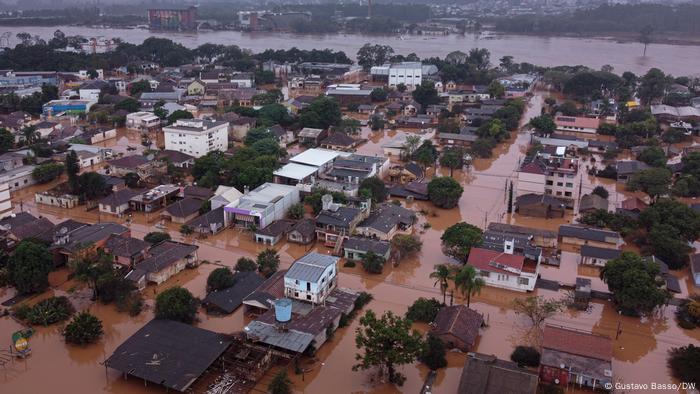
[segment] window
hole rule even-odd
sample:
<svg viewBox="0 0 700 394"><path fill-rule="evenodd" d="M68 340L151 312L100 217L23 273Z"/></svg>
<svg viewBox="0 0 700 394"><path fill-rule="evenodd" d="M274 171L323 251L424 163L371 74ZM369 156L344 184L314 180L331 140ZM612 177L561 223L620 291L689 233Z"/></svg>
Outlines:
<svg viewBox="0 0 700 394"><path fill-rule="evenodd" d="M519 279L518 277L518 284L521 285L528 286L529 284L529 278L524 278L520 277Z"/></svg>
<svg viewBox="0 0 700 394"><path fill-rule="evenodd" d="M311 295L307 295L306 298L307 300L311 300Z"/></svg>
<svg viewBox="0 0 700 394"><path fill-rule="evenodd" d="M570 197L572 196L572 192L567 191L567 192L564 193L565 196Z"/></svg>
<svg viewBox="0 0 700 394"><path fill-rule="evenodd" d="M480 275L483 277L488 277L486 278L490 277L490 272L488 271L482 271L484 270L480 271Z"/></svg>
<svg viewBox="0 0 700 394"><path fill-rule="evenodd" d="M567 188L569 188L573 187L573 183L567 182L566 185Z"/></svg>
<svg viewBox="0 0 700 394"><path fill-rule="evenodd" d="M310 282L307 282L306 285L306 291L311 291L311 286Z"/></svg>
<svg viewBox="0 0 700 394"><path fill-rule="evenodd" d="M562 192L561 191L557 191L556 194L557 196L561 196L562 194Z"/></svg>
<svg viewBox="0 0 700 394"><path fill-rule="evenodd" d="M498 274L498 280L501 281L507 281L508 279L508 275L504 274Z"/></svg>
<svg viewBox="0 0 700 394"><path fill-rule="evenodd" d="M563 185L563 183L561 182L557 182L557 186L560 187L564 186Z"/></svg>
<svg viewBox="0 0 700 394"><path fill-rule="evenodd" d="M546 185L551 186L553 185L553 181L549 180L547 180L546 183Z"/></svg>

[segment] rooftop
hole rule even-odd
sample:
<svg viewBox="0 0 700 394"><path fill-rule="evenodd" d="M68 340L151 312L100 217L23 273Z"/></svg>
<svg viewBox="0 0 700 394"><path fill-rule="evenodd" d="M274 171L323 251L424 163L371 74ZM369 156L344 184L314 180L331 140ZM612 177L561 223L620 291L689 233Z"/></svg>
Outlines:
<svg viewBox="0 0 700 394"><path fill-rule="evenodd" d="M485 271L509 274L519 274L523 269L525 261L524 255L516 255L477 247L471 249L468 257L467 264L472 266L477 269Z"/></svg>
<svg viewBox="0 0 700 394"><path fill-rule="evenodd" d="M499 359L494 356L476 353L469 353L461 375L458 392L460 393L481 394L500 394L504 393L515 394L536 394L538 383L538 376L536 372L520 367L515 363Z"/></svg>
<svg viewBox="0 0 700 394"><path fill-rule="evenodd" d="M291 158L290 161L294 163L303 164L308 166L312 166L319 167L325 164L334 160L342 154L336 151L323 149L313 148L314 149L309 149Z"/></svg>
<svg viewBox="0 0 700 394"><path fill-rule="evenodd" d="M337 265L339 259L334 256L320 254L315 252L311 252L296 260L285 275L285 279L299 280L309 282L317 282L328 267Z"/></svg>
<svg viewBox="0 0 700 394"><path fill-rule="evenodd" d="M203 304L213 306L227 313L233 313L242 303L244 298L251 294L254 291L264 282L263 278L255 272L236 272L234 275L234 285L228 288L222 290L210 292L203 300Z"/></svg>
<svg viewBox="0 0 700 394"><path fill-rule="evenodd" d="M464 305L454 305L452 306L445 306L440 309L435 319L431 332L436 335L452 335L458 338L470 347L474 345L479 334L479 330L483 321L482 315Z"/></svg>
<svg viewBox="0 0 700 394"><path fill-rule="evenodd" d="M180 260L192 255L199 247L195 245L191 245L169 240L153 246L149 251L149 257L136 265L136 267L147 272L153 273L158 272Z"/></svg>
<svg viewBox="0 0 700 394"><path fill-rule="evenodd" d="M187 390L194 382L230 345L231 341L224 335L175 321L154 319L149 322L115 349L114 353L106 360L105 365L119 371L181 392Z"/></svg>
<svg viewBox="0 0 700 394"><path fill-rule="evenodd" d="M292 162L293 163L289 163L274 171L274 175L277 176L297 180L302 180L318 171L318 167L314 166L305 165Z"/></svg>

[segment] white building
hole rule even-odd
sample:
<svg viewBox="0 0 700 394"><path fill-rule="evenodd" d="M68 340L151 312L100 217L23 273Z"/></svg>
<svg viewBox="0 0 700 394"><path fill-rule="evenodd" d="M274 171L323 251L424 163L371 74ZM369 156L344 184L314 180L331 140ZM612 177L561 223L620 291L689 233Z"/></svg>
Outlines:
<svg viewBox="0 0 700 394"><path fill-rule="evenodd" d="M226 222L239 227L249 227L254 226L259 229L264 228L276 220L284 219L290 207L295 204L300 202L300 191L294 186L285 185L270 183L266 183L251 191L246 193L237 200L225 206L224 210L226 217Z"/></svg>
<svg viewBox="0 0 700 394"><path fill-rule="evenodd" d="M9 186L8 182L0 183L0 220L12 214L12 205Z"/></svg>
<svg viewBox="0 0 700 394"><path fill-rule="evenodd" d="M183 152L197 158L201 157L213 151L224 151L228 149L229 124L225 121L217 121L197 119L180 119L175 124L163 128L165 143L165 149Z"/></svg>
<svg viewBox="0 0 700 394"><path fill-rule="evenodd" d="M284 277L285 297L292 298L316 304L322 303L330 293L337 286L337 269L338 257L311 252L302 257L294 262Z"/></svg>
<svg viewBox="0 0 700 394"><path fill-rule="evenodd" d="M512 253L514 248L505 246L503 252L482 248L472 248L468 257L467 264L475 268L486 285L518 291L530 291L534 290L539 271L539 262L525 258L525 256Z"/></svg>
<svg viewBox="0 0 700 394"><path fill-rule="evenodd" d="M431 75L437 73L437 68L433 65L424 65L420 62L401 62L403 63L387 64L380 66L375 66L371 68L370 73L373 77L387 80L388 86L395 87L399 84L403 84L412 89L421 84L424 76Z"/></svg>
<svg viewBox="0 0 700 394"><path fill-rule="evenodd" d="M159 117L155 115L151 112L135 112L126 115L126 127L128 128L140 130L149 130L154 129L159 127L161 121Z"/></svg>

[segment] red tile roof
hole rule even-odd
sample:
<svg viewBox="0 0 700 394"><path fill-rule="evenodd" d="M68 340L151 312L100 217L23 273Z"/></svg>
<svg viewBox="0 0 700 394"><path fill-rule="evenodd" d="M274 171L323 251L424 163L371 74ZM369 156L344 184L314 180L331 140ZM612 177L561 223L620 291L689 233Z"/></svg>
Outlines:
<svg viewBox="0 0 700 394"><path fill-rule="evenodd" d="M472 248L469 255L467 263L477 269L492 272L508 274L514 274L516 273L499 268L491 263L497 263L517 270L522 271L524 263L525 257L521 255L514 255L481 248Z"/></svg>
<svg viewBox="0 0 700 394"><path fill-rule="evenodd" d="M543 331L543 348L595 359L607 361L611 361L612 357L612 341L609 337L587 333L566 328L547 325Z"/></svg>
<svg viewBox="0 0 700 394"><path fill-rule="evenodd" d="M622 201L621 206L624 209L630 211L637 210L641 212L641 211L645 210L648 206L645 202L640 199L636 197L632 197Z"/></svg>
<svg viewBox="0 0 700 394"><path fill-rule="evenodd" d="M470 347L476 342L483 319L479 313L463 305L455 305L442 307L436 316L432 330L432 333L438 336L448 334L455 336L461 340Z"/></svg>

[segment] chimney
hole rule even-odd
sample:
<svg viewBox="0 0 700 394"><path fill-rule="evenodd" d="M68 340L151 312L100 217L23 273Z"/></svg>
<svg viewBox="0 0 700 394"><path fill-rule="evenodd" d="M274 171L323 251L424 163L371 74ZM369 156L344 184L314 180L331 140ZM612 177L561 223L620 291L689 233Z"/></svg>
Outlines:
<svg viewBox="0 0 700 394"><path fill-rule="evenodd" d="M243 194L246 195L250 192L249 186L247 185L245 185L244 188Z"/></svg>

